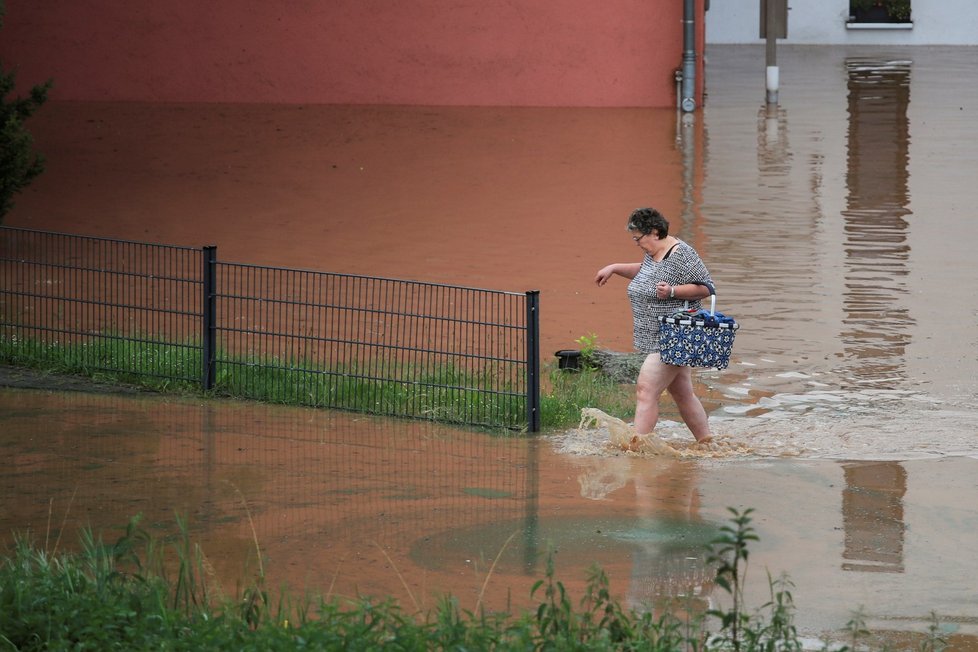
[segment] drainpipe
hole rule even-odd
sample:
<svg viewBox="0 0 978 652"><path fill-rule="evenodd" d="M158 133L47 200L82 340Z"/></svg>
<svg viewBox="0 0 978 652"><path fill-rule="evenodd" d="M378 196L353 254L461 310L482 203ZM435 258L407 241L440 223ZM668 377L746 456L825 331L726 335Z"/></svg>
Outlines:
<svg viewBox="0 0 978 652"><path fill-rule="evenodd" d="M765 28L766 76L766 105L778 105L779 83L779 69L777 63L777 43L778 31L775 0L770 0L766 3Z"/></svg>
<svg viewBox="0 0 978 652"><path fill-rule="evenodd" d="M695 44L695 0L684 0L683 17L684 32L683 43L682 74L682 92L681 109L685 112L692 112L696 109L695 92L695 65L696 61Z"/></svg>

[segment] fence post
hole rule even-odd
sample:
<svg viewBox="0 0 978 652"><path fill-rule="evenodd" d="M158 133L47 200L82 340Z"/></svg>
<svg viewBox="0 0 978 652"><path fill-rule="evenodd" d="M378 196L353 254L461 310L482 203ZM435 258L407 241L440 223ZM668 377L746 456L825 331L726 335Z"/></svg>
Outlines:
<svg viewBox="0 0 978 652"><path fill-rule="evenodd" d="M215 380L214 360L215 356L216 326L216 277L217 247L213 245L203 247L203 260L202 319L202 375L201 382L203 390L209 390L213 388Z"/></svg>
<svg viewBox="0 0 978 652"><path fill-rule="evenodd" d="M527 332L526 336L527 350L527 376L526 381L527 403L527 415L528 431L533 432L540 432L540 397L539 308L539 291L527 291L526 296L526 307L527 315L526 322Z"/></svg>

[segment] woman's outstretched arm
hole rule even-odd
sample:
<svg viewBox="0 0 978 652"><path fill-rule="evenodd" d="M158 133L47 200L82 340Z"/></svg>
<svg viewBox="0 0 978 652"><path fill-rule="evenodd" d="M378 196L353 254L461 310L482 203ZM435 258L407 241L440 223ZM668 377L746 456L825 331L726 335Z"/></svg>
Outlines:
<svg viewBox="0 0 978 652"><path fill-rule="evenodd" d="M628 279L633 279L636 275L641 267L641 261L634 263L614 263L606 266L599 270L595 277L595 282L598 286L602 286L614 275L618 275Z"/></svg>

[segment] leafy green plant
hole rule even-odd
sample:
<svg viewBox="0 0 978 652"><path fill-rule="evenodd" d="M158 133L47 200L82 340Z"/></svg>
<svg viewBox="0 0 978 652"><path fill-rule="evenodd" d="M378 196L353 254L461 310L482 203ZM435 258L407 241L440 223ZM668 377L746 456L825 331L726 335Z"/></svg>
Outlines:
<svg viewBox="0 0 978 652"><path fill-rule="evenodd" d="M846 625L846 631L848 635L851 649L859 649L862 640L869 636L870 632L867 628L865 620L865 612L862 606L855 610Z"/></svg>
<svg viewBox="0 0 978 652"><path fill-rule="evenodd" d="M927 631L927 635L920 647L920 652L944 652L948 647L948 641L944 634L944 632L937 614L932 611L930 615L930 620Z"/></svg>
<svg viewBox="0 0 978 652"><path fill-rule="evenodd" d="M581 336L574 341L580 348L580 361L586 368L593 369L597 367L594 360L594 353L599 345L598 336L592 332Z"/></svg>
<svg viewBox="0 0 978 652"><path fill-rule="evenodd" d="M14 91L16 84L16 74L12 71L7 71L0 67L0 224L5 215L13 206L13 196L29 184L44 168L44 157L33 151L33 138L23 123L47 100L47 95L52 85L52 81L33 86L27 97L7 97ZM5 2L0 0L0 28L2 28L5 11Z"/></svg>
<svg viewBox="0 0 978 652"><path fill-rule="evenodd" d="M709 614L719 619L721 624L721 631L718 638L730 644L733 649L739 651L744 643L742 630L751 622L744 605L744 586L747 570L749 554L748 544L759 539L750 523L753 509L748 508L741 512L733 508L727 508L731 515L730 523L720 528L721 534L711 542L707 559L708 563L717 565L715 583L727 592L733 601L730 610L711 610Z"/></svg>
<svg viewBox="0 0 978 652"><path fill-rule="evenodd" d="M552 551L547 557L545 578L535 582L531 590L531 596L535 595L542 587L544 599L536 609L536 619L538 630L542 636L549 640L570 642L574 640L576 633L577 625L574 615L573 606L562 582L555 579L554 557Z"/></svg>
<svg viewBox="0 0 978 652"><path fill-rule="evenodd" d="M774 580L768 572L768 581L771 597L770 601L761 607L762 615L758 616L746 631L747 650L789 652L802 650L794 620L795 607L791 590L794 585L785 573ZM762 613L765 609L770 613L766 618Z"/></svg>
<svg viewBox="0 0 978 652"><path fill-rule="evenodd" d="M595 565L589 568L585 593L576 608L563 583L555 578L554 551L549 551L547 558L545 578L537 581L531 590L532 596L542 589L543 597L535 612L537 640L534 650L628 650L637 649L663 652L694 648L700 640L698 632L690 639L684 639L680 621L667 612L656 620L652 612L626 609L612 596L609 579L602 569Z"/></svg>

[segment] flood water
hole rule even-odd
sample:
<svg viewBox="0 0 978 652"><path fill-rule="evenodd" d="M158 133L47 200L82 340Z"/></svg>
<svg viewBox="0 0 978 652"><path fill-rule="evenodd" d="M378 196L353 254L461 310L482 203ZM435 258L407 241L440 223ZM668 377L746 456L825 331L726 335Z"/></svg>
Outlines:
<svg viewBox="0 0 978 652"><path fill-rule="evenodd" d="M38 149L48 155L48 169L19 199L8 225L179 244L215 244L224 260L396 277L510 290L540 289L544 356L592 332L606 349L628 351L632 334L623 283L593 286L594 271L608 262L638 259L638 251L622 227L631 209L654 204L671 219L674 233L696 246L717 281L718 308L741 322L729 369L696 373L718 437L745 453L696 459L631 456L607 448L602 430L548 433L533 439L505 438L438 425L242 403L1 389L0 531L71 532L80 525L117 526L138 511L160 529L184 512L219 576L230 582L256 563L256 540L270 581L335 595L386 594L430 608L441 592L453 592L466 608L529 604L528 589L542 574L547 545L555 545L558 575L577 596L592 561L608 570L614 592L636 605L685 594L697 609L723 597L711 583L698 546L727 518L727 506L755 508L759 541L752 557L747 599L756 606L768 599L764 569L791 574L801 630L813 636L841 628L861 605L873 630L922 631L936 611L959 649L978 649L978 535L978 336L975 205L978 162L972 151L978 104L974 48L782 47L780 107L764 108L764 48L729 46L709 48L706 108L685 120L673 110L233 106L49 104L31 121ZM661 435L672 442L689 437L666 401Z"/></svg>

